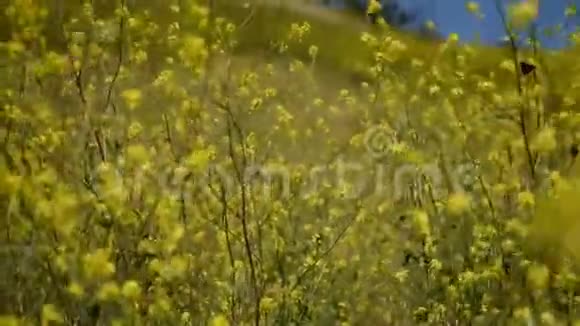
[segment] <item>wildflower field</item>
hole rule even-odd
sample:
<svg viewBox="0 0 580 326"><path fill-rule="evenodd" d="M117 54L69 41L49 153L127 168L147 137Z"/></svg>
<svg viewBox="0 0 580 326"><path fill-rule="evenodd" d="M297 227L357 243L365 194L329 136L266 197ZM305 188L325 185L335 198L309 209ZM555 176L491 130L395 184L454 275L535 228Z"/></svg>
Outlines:
<svg viewBox="0 0 580 326"><path fill-rule="evenodd" d="M71 1L0 0L0 325L580 325L580 166L576 162L580 132L580 63L579 35L571 35L572 47L557 52L545 50L535 44L523 50L513 35L509 47L495 49L461 44L454 34L444 41L421 41L381 23L371 27L349 16L332 13L318 18L315 10L299 10L267 3L226 0L117 0ZM534 19L533 1L505 9L505 29L511 35Z"/></svg>

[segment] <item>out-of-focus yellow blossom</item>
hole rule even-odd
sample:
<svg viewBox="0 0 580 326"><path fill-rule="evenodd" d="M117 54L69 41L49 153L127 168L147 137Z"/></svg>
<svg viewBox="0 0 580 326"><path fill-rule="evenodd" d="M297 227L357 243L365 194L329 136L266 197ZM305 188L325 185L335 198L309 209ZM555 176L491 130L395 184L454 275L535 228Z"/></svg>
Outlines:
<svg viewBox="0 0 580 326"><path fill-rule="evenodd" d="M314 60L316 58L319 51L318 47L314 45L311 45L308 51L310 58Z"/></svg>
<svg viewBox="0 0 580 326"><path fill-rule="evenodd" d="M209 326L229 326L230 324L227 318L223 315L219 315L217 316L212 318L209 324L211 325Z"/></svg>
<svg viewBox="0 0 580 326"><path fill-rule="evenodd" d="M577 15L577 9L575 5L571 5L573 6L568 6L565 10L565 16L568 17L572 17L576 15Z"/></svg>
<svg viewBox="0 0 580 326"><path fill-rule="evenodd" d="M425 28L426 28L431 31L435 31L437 28L437 27L434 21L430 20L429 20L425 22Z"/></svg>
<svg viewBox="0 0 580 326"><path fill-rule="evenodd" d="M135 299L139 297L141 293L141 288L138 282L134 280L129 280L124 283L121 290L122 295L126 298L131 299Z"/></svg>
<svg viewBox="0 0 580 326"><path fill-rule="evenodd" d="M416 210L413 214L414 222L416 228L419 234L424 235L429 235L430 233L430 225L429 218L428 214L424 211L420 210Z"/></svg>
<svg viewBox="0 0 580 326"><path fill-rule="evenodd" d="M515 66L513 60L510 60L506 59L500 63L500 68L509 72L515 73Z"/></svg>
<svg viewBox="0 0 580 326"><path fill-rule="evenodd" d="M83 258L84 265L83 265L85 274L88 279L94 279L106 277L111 276L115 271L115 265L109 261L110 254L108 250L104 249L98 249L93 252L85 255Z"/></svg>
<svg viewBox="0 0 580 326"><path fill-rule="evenodd" d="M557 324L557 320L556 318L552 312L546 311L547 312L542 312L540 316L541 321L546 325L559 325Z"/></svg>
<svg viewBox="0 0 580 326"><path fill-rule="evenodd" d="M449 285L446 289L445 291L447 296L451 299L453 300L457 298L459 294L457 293L459 292L456 286L454 285Z"/></svg>
<svg viewBox="0 0 580 326"><path fill-rule="evenodd" d="M515 249L515 243L514 241L510 239L507 239L503 241L501 246L503 251L506 253L513 253Z"/></svg>
<svg viewBox="0 0 580 326"><path fill-rule="evenodd" d="M199 67L202 62L206 59L208 55L208 51L206 47L205 40L199 36L190 35L183 38L182 46L179 52L180 59L189 67Z"/></svg>
<svg viewBox="0 0 580 326"><path fill-rule="evenodd" d="M206 170L215 154L214 150L211 148L206 149L198 150L192 152L186 160L186 166L194 171L199 172L203 172Z"/></svg>
<svg viewBox="0 0 580 326"><path fill-rule="evenodd" d="M9 41L6 45L10 58L14 58L16 57L25 51L25 47L23 43L16 41Z"/></svg>
<svg viewBox="0 0 580 326"><path fill-rule="evenodd" d="M497 195L498 196L503 196L506 192L508 188L508 186L507 185L503 183L498 183L500 184L493 185L492 188L493 193Z"/></svg>
<svg viewBox="0 0 580 326"><path fill-rule="evenodd" d="M471 201L468 195L462 192L457 192L459 193L454 193L450 195L447 201L447 208L448 212L452 215L459 215L463 213L469 209Z"/></svg>
<svg viewBox="0 0 580 326"><path fill-rule="evenodd" d="M531 311L529 307L522 307L515 309L513 313L514 317L515 318L521 321L528 321L531 317Z"/></svg>
<svg viewBox="0 0 580 326"><path fill-rule="evenodd" d="M440 260L434 259L429 263L429 270L432 272L437 272L441 270L443 266L443 265Z"/></svg>
<svg viewBox="0 0 580 326"><path fill-rule="evenodd" d="M127 147L127 160L130 164L135 165L139 165L144 164L149 161L149 153L147 149L142 145L141 144L137 144L135 145L131 145Z"/></svg>
<svg viewBox="0 0 580 326"><path fill-rule="evenodd" d="M265 312L270 311L276 307L276 303L274 299L269 297L263 297L261 301L261 306L264 310Z"/></svg>
<svg viewBox="0 0 580 326"><path fill-rule="evenodd" d="M506 224L506 231L511 232L521 237L525 237L528 233L529 231L527 225L524 224L520 219L514 218L509 220Z"/></svg>
<svg viewBox="0 0 580 326"><path fill-rule="evenodd" d="M42 308L42 324L43 326L47 326L54 322L59 323L65 322L63 316L56 306L52 304L45 304Z"/></svg>
<svg viewBox="0 0 580 326"><path fill-rule="evenodd" d="M451 33L448 38L448 42L452 44L453 44L457 43L460 39L459 35L456 33Z"/></svg>
<svg viewBox="0 0 580 326"><path fill-rule="evenodd" d="M142 124L136 121L134 121L129 125L128 132L128 136L129 138L133 138L138 136L143 132L144 128Z"/></svg>
<svg viewBox="0 0 580 326"><path fill-rule="evenodd" d="M140 105L142 101L142 94L141 90L134 88L130 89L127 89L122 92L121 95L129 109L133 110L134 109Z"/></svg>
<svg viewBox="0 0 580 326"><path fill-rule="evenodd" d="M102 284L97 293L97 298L102 301L112 301L118 298L121 292L118 286L115 282L111 281L109 281Z"/></svg>
<svg viewBox="0 0 580 326"><path fill-rule="evenodd" d="M558 246L573 254L577 259L580 258L580 243L576 233L580 231L580 224L577 218L580 214L580 206L577 199L580 198L580 187L576 184L570 182L569 186L563 188L558 191L557 197L547 197L543 198L539 201L535 217L531 227L533 232L534 239L541 240L541 244L545 246Z"/></svg>
<svg viewBox="0 0 580 326"><path fill-rule="evenodd" d="M71 294L76 297L80 297L84 295L84 288L77 282L71 282L67 288L67 291Z"/></svg>
<svg viewBox="0 0 580 326"><path fill-rule="evenodd" d="M528 267L527 277L528 285L532 288L538 290L546 288L548 284L550 272L547 266L539 264L535 264Z"/></svg>
<svg viewBox="0 0 580 326"><path fill-rule="evenodd" d="M401 270L395 273L395 277L398 281L402 283L406 281L408 277L409 273L409 271L407 270Z"/></svg>
<svg viewBox="0 0 580 326"><path fill-rule="evenodd" d="M15 316L5 315L0 315L0 325L7 326L19 326L23 325L19 319L19 318Z"/></svg>
<svg viewBox="0 0 580 326"><path fill-rule="evenodd" d="M382 6L379 0L371 0L368 2L367 13L368 14L375 14L379 13L382 9Z"/></svg>
<svg viewBox="0 0 580 326"><path fill-rule="evenodd" d="M397 154L405 153L408 149L408 147L406 143L402 142L395 142L390 145L389 144L389 149L392 153Z"/></svg>
<svg viewBox="0 0 580 326"><path fill-rule="evenodd" d="M535 203L535 198L534 194L528 191L524 191L519 193L517 199L518 199L518 203L523 206L533 206Z"/></svg>
<svg viewBox="0 0 580 326"><path fill-rule="evenodd" d="M162 266L160 273L163 278L167 280L174 280L183 277L188 267L188 262L186 258L182 256L175 256L171 257L170 261Z"/></svg>
<svg viewBox="0 0 580 326"><path fill-rule="evenodd" d="M479 13L480 11L480 7L478 2L474 1L468 1L466 4L466 8L470 13L475 14Z"/></svg>
<svg viewBox="0 0 580 326"><path fill-rule="evenodd" d="M552 151L557 148L557 143L554 129L550 127L544 128L537 134L532 143L532 148L539 152L548 152Z"/></svg>
<svg viewBox="0 0 580 326"><path fill-rule="evenodd" d="M520 29L524 29L537 18L539 10L539 0L523 0L518 3L513 4L509 7L508 14L511 25L515 28Z"/></svg>
<svg viewBox="0 0 580 326"><path fill-rule="evenodd" d="M7 172L9 171L0 171L0 194L14 194L19 190L23 180L22 176L14 175Z"/></svg>

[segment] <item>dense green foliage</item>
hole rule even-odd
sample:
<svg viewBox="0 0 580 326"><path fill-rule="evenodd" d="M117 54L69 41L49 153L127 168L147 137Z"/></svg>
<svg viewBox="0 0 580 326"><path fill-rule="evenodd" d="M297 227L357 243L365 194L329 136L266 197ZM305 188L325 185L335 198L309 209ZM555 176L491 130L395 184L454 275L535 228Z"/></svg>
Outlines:
<svg viewBox="0 0 580 326"><path fill-rule="evenodd" d="M450 325L577 325L580 320L580 259L577 146L580 136L579 96L580 66L574 52L551 54L541 51L497 50L460 46L454 37L439 43L417 41L386 26L358 30L331 20L311 19L303 12L251 5L243 10L224 1L211 8L196 0L133 2L94 1L75 6L58 1L9 0L0 20L6 26L0 49L0 325L335 325L400 325L417 324ZM521 60L537 63L537 71L523 76L518 67Z"/></svg>

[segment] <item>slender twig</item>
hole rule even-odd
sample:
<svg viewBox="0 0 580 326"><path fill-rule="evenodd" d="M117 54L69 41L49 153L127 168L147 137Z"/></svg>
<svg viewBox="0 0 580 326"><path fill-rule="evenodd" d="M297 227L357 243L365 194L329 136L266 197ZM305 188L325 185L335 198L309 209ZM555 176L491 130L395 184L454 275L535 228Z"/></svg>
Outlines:
<svg viewBox="0 0 580 326"><path fill-rule="evenodd" d="M21 73L21 77L19 89L19 97L22 98L23 98L26 90L27 72L27 66L25 62L22 66Z"/></svg>
<svg viewBox="0 0 580 326"><path fill-rule="evenodd" d="M126 0L121 0L121 12L119 22L119 26L118 47L117 52L118 57L117 63L113 77L110 83L107 91L106 100L104 107L105 112L109 106L111 102L113 89L120 73L121 67L123 63L123 58L124 54L123 52L123 48L125 25L125 18Z"/></svg>
<svg viewBox="0 0 580 326"><path fill-rule="evenodd" d="M504 28L508 36L513 63L514 63L516 83L519 96L522 97L524 96L523 88L521 79L520 64L518 56L518 48L512 29L507 21L506 15L502 7L500 0L496 0L495 3L496 7ZM533 182L535 180L535 159L531 149L526 120L526 115L527 111L525 105L521 104L519 107L519 123L520 131L522 135L531 177Z"/></svg>
<svg viewBox="0 0 580 326"><path fill-rule="evenodd" d="M100 132L99 131L98 129L94 131L94 135L97 145L102 162L105 162L107 159L106 152L103 141L102 141Z"/></svg>
<svg viewBox="0 0 580 326"><path fill-rule="evenodd" d="M247 208L247 194L246 181L239 168L236 169L238 176L238 181L241 192L241 211L239 215L242 225L242 232L244 240L244 244L249 265L252 283L253 283L255 300L255 315L254 322L256 326L260 326L260 308L261 300L258 285L256 269L253 251L251 246L251 242L249 234L249 228L247 219L248 215ZM230 117L228 120L228 133L230 158L235 162L235 152L233 148L231 126L235 124L231 121L234 120Z"/></svg>
<svg viewBox="0 0 580 326"><path fill-rule="evenodd" d="M72 73L71 73L75 81L75 86L76 86L79 97L83 105L87 105L87 100L85 94L84 88L82 80L83 72L82 67L77 70L76 69L74 64L75 60L72 55L69 55L69 59L72 69Z"/></svg>
<svg viewBox="0 0 580 326"><path fill-rule="evenodd" d="M256 11L256 7L255 5L251 5L251 9L247 16L245 18L239 25L237 29L238 31L242 30L249 25L249 24L253 19L255 15Z"/></svg>
<svg viewBox="0 0 580 326"><path fill-rule="evenodd" d="M313 262L304 269L298 276L292 288L292 290L296 289L301 283L305 276L313 270L317 266L319 262L331 253L338 244L344 237L356 220L356 215L353 215L347 224L340 232L336 237L329 247L315 258Z"/></svg>
<svg viewBox="0 0 580 326"><path fill-rule="evenodd" d="M241 128L237 122L230 107L229 103L220 103L214 101L219 107L227 113L227 129L226 127L228 141L229 155L234 168L241 193L241 206L240 210L237 214L241 221L245 249L250 271L250 275L254 292L254 303L255 307L254 324L260 326L261 313L260 309L261 301L261 296L257 278L256 265L249 232L248 217L247 189L245 177L242 171L247 167L247 158L244 134ZM239 165L234 147L234 129L238 137L242 147L241 168Z"/></svg>
<svg viewBox="0 0 580 326"><path fill-rule="evenodd" d="M230 265L231 270L232 268L231 283L232 288L231 303L231 318L233 323L237 322L236 321L236 291L235 293L236 285L235 287L236 281L235 258L234 254L230 235L229 224L228 208L226 190L224 185L220 182L220 201L222 205L222 209L221 216L224 227L224 232Z"/></svg>
<svg viewBox="0 0 580 326"><path fill-rule="evenodd" d="M162 113L162 118L164 123L164 127L166 135L166 140L169 145L170 149L175 161L178 162L179 159L178 159L172 135L171 130L169 123L169 119L166 113Z"/></svg>

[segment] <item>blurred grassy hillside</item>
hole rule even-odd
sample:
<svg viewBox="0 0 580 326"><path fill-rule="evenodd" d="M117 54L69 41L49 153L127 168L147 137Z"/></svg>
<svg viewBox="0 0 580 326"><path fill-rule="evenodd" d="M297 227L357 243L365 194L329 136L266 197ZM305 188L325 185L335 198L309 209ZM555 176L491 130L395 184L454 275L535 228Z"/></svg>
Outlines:
<svg viewBox="0 0 580 326"><path fill-rule="evenodd" d="M217 6L219 13L239 23L246 21L241 45L245 50L267 47L274 40L279 40L288 30L291 23L308 21L312 27L312 35L306 39L304 43L313 43L327 49L321 56L334 64L346 63L355 64L357 60L370 54L360 44L361 32L374 32L377 28L368 24L364 18L346 11L321 8L305 1L269 0L256 1L253 5L242 5L247 1L233 2L220 0ZM411 32L391 29L393 38L400 40L409 46L411 57L422 59L433 58L441 41L421 39ZM473 49L481 55L481 68L490 68L499 58L509 54L509 49L478 45L472 45ZM558 51L543 51L543 54L551 58L562 60L573 53Z"/></svg>
<svg viewBox="0 0 580 326"><path fill-rule="evenodd" d="M319 47L317 64L333 71L339 71L350 77L359 77L364 74L362 70L372 53L361 41L361 33L376 33L378 28L367 24L363 18L346 12L325 9L302 1L265 0L258 1L252 6L244 6L245 1L220 1L217 7L219 14L227 17L244 26L241 30L239 51L246 53L262 52L271 48L275 40L283 40L288 33L292 23L307 21L311 27L311 31L299 44L294 44L289 48L290 54L302 59L308 59L308 48L313 44ZM574 48L557 51L541 49L535 55L532 50L521 51L522 58L534 61L540 66L543 77L549 84L549 91L556 96L571 86L570 80L579 67L577 58L580 52ZM414 59L420 60L430 65L436 65L440 57L440 48L445 43L441 41L421 39L411 33L392 29L390 33L393 39L399 40L407 46L408 60L398 60L397 63L407 63ZM468 45L477 59L470 62L470 72L475 75L487 76L491 74L502 75L500 66L503 61L511 59L511 49L478 45ZM515 87L511 74L506 83L505 87Z"/></svg>
<svg viewBox="0 0 580 326"><path fill-rule="evenodd" d="M290 55L303 59L309 59L308 49L312 45L318 46L317 64L349 76L359 76L364 73L362 69L372 52L361 43L361 34L365 32L374 33L377 28L366 23L365 18L343 11L326 9L302 0L257 0L253 1L233 0L217 0L214 7L217 16L222 16L242 25L238 39L239 43L238 51L242 53L259 54L272 54L272 48L286 38L293 23L309 22L311 32L299 43L294 42L288 49ZM574 48L563 51L540 51L544 67L554 78L550 81L552 86L563 85L568 86L565 76L572 71L579 53ZM420 39L411 33L392 29L391 33L393 38L402 41L408 48L408 59L418 59L430 64L437 64L439 48L443 42ZM470 45L478 57L478 61L472 64L472 72L485 75L491 72L498 73L501 61L510 57L510 50L478 45ZM170 14L170 4L164 1L149 1L136 4L140 7L146 7L155 13L152 18L161 21ZM49 14L54 22L62 21L63 17L76 10L77 2L65 6L53 4ZM105 16L114 9L114 2L100 1L96 3L97 15ZM10 36L10 28L7 21L0 21L0 40L7 40ZM59 27L45 33L54 42L61 39ZM182 22L182 28L190 28L199 22ZM9 0L0 0L0 8L6 8Z"/></svg>
<svg viewBox="0 0 580 326"><path fill-rule="evenodd" d="M233 0L216 0L214 9L216 16L225 17L239 25L237 54L259 60L265 56L271 58L282 53L278 50L282 47L288 48L283 56L310 61L309 50L313 44L318 48L316 59L317 66L331 75L333 80L342 82L359 81L365 76L373 51L365 46L361 40L361 35L365 32L376 35L378 27L368 25L364 18L347 12L326 9L302 0L257 0L251 1ZM538 54L522 51L523 57L536 61L541 67L544 79L548 81L549 92L555 97L571 86L570 79L580 68L577 58L580 53L577 49L569 49L561 51L550 51L541 49ZM442 57L440 49L446 42L421 39L410 33L391 29L389 35L392 39L401 41L407 48L405 58L399 59L392 69L404 76L411 60L419 60L428 65L435 66ZM505 71L500 68L501 62L511 59L511 50L507 48L499 48L476 45L468 45L475 60L470 60L467 72L471 75L487 77L495 75L493 79L506 84L499 87L516 87L511 74L506 74L509 78L502 80L501 76ZM57 23L70 13L74 12L79 4L75 2L58 9L54 3L49 11L50 20L55 23L55 27L44 32L49 44L63 45L62 33ZM171 14L171 5L164 1L151 1L146 3L142 2L136 5L141 8L145 7L152 13L151 18L162 24ZM301 24L308 21L309 31L299 42L288 40L292 24ZM114 10L114 3L105 1L96 3L96 14L104 17ZM7 21L0 20L0 41L9 39L11 32ZM199 22L186 22L181 22L181 29L195 28ZM0 7L7 7L1 4L8 0L1 0Z"/></svg>

